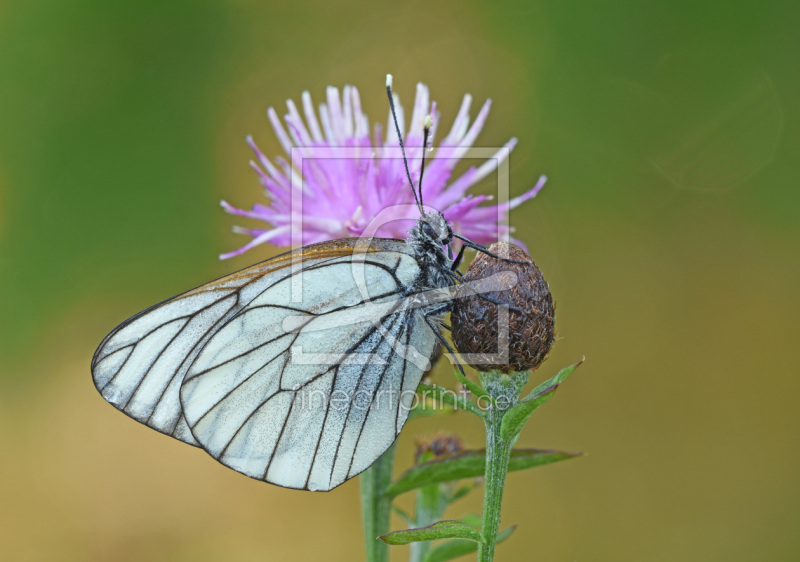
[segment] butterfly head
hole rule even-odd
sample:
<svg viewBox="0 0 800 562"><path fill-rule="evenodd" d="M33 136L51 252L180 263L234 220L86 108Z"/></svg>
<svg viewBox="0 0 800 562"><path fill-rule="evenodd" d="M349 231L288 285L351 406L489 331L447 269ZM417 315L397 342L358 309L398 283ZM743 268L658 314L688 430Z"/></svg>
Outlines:
<svg viewBox="0 0 800 562"><path fill-rule="evenodd" d="M426 240L439 246L448 245L452 240L453 236L453 232L449 223L440 212L433 212L421 216L418 222L418 226L422 237Z"/></svg>
<svg viewBox="0 0 800 562"><path fill-rule="evenodd" d="M418 255L446 256L444 248L453 240L453 231L447 219L439 212L434 211L423 215L419 218L416 225L409 231L408 242Z"/></svg>

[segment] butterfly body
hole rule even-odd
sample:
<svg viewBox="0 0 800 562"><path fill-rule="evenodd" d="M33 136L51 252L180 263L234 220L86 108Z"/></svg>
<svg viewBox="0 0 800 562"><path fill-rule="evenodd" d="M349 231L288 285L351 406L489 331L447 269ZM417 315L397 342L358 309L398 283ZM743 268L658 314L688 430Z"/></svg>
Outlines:
<svg viewBox="0 0 800 562"><path fill-rule="evenodd" d="M139 313L116 328L99 345L92 362L93 381L103 397L121 411L152 428L203 449L224 465L254 478L287 487L314 490L330 490L369 467L392 444L405 422L419 381L430 364L440 337L438 330L443 316L450 310L452 259L443 250L453 236L449 225L440 213L423 214L405 239L344 239L310 245L275 257L182 294Z"/></svg>
<svg viewBox="0 0 800 562"><path fill-rule="evenodd" d="M437 212L423 214L418 222L409 232L407 243L413 253L420 264L423 277L418 283L419 288L429 288L446 287L451 284L450 272L452 268L453 259L445 253L444 247L448 247L453 238L453 234L451 226L441 213Z"/></svg>

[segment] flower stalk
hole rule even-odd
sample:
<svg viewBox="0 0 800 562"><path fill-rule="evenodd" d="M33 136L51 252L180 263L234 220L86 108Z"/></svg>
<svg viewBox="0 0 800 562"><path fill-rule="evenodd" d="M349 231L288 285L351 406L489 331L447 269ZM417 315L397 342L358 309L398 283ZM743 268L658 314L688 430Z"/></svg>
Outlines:
<svg viewBox="0 0 800 562"><path fill-rule="evenodd" d="M427 527L440 520L449 504L459 497L461 493L465 493L469 488L456 489L452 483L439 482L419 487L416 492L414 516L412 523L414 527ZM440 461L444 458L451 458L463 451L463 445L459 437L453 434L443 434L428 440L417 441L416 467L432 461ZM426 558L432 547L431 541L411 542L410 547L409 562L423 562Z"/></svg>
<svg viewBox="0 0 800 562"><path fill-rule="evenodd" d="M414 527L426 527L440 520L447 505L446 501L443 501L441 485L437 484L423 487L417 490L415 505L415 516ZM411 543L410 547L409 562L422 562L432 546L430 541L419 542Z"/></svg>
<svg viewBox="0 0 800 562"><path fill-rule="evenodd" d="M506 375L498 371L480 373L483 386L492 400L483 415L486 429L486 455L484 497L481 531L483 540L478 549L478 562L492 562L494 556L501 515L501 510L506 476L508 472L511 450L517 436L503 438L502 421L506 413L518 404L520 391L529 378L529 372L513 373Z"/></svg>
<svg viewBox="0 0 800 562"><path fill-rule="evenodd" d="M367 562L388 562L389 558L388 545L377 538L387 533L389 528L392 499L386 492L387 488L391 484L396 444L395 442L372 466L362 473L360 477L361 497L365 542L366 556Z"/></svg>
<svg viewBox="0 0 800 562"><path fill-rule="evenodd" d="M543 449L512 449L519 435L535 410L550 399L560 385L579 366L580 362L561 370L554 376L536 386L528 395L520 400L520 395L530 376L530 371L514 371L507 373L497 370L479 373L480 385L457 373L459 381L469 381L472 394L479 398L484 411L469 407L464 410L483 419L486 427L486 448L482 450L467 450L460 453L454 453L417 465L400 476L384 493L391 499L402 493L414 490L421 491L432 485L443 485L467 478L484 477L484 502L482 518L466 516L458 520L444 520L425 525L434 515L441 517L445 507L471 490L472 486L451 487L442 497L443 504L435 505L431 498L418 497L416 518L412 519L400 510L395 509L412 528L388 533L379 537L389 545L419 544L428 541L440 541L435 545L412 550L412 560L446 560L478 551L480 562L493 561L496 544L509 537L516 527L510 527L498 533L506 474L510 471L521 470L580 456L582 454ZM436 391L435 385L426 385L425 391Z"/></svg>

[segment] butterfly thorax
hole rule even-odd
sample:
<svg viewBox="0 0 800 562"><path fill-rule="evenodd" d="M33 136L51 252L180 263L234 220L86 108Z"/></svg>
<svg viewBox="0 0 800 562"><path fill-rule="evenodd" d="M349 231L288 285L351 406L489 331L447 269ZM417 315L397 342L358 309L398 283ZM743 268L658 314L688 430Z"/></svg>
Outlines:
<svg viewBox="0 0 800 562"><path fill-rule="evenodd" d="M451 260L445 251L445 247L452 239L453 235L452 230L448 222L440 212L434 212L420 216L415 226L410 229L407 239L407 243L412 250L422 272L416 290L448 287L451 283L450 278L447 273L451 266Z"/></svg>

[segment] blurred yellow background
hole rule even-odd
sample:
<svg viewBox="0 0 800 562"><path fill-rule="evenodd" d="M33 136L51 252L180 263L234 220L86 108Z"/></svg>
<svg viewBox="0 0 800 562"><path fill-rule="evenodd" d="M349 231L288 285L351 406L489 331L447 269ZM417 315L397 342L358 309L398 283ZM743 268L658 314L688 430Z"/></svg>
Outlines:
<svg viewBox="0 0 800 562"><path fill-rule="evenodd" d="M559 340L537 381L586 354L587 362L533 419L519 445L586 451L588 457L509 476L502 526L518 523L518 533L498 548L499 560L791 560L800 556L797 343L800 339L799 104L800 7L787 1L641 2L476 1L334 2L28 0L0 3L0 436L4 452L0 472L0 551L7 560L361 560L362 542L356 479L329 494L295 492L256 482L220 466L205 454L143 427L108 406L93 388L88 365L95 347L117 323L150 304L277 252L267 245L224 264L215 257L242 244L217 201L247 207L261 196L243 137L252 133L268 156L280 152L264 112L307 89L319 103L327 85L356 84L371 121L385 121L384 74L392 71L401 100L410 105L416 81L428 84L449 128L464 93L495 102L478 146L499 146L513 135L520 140L510 159L512 195L528 189L541 172L551 177L545 191L510 215L556 296ZM415 437L443 428L460 431L469 446L481 446L482 427L462 415L410 422L400 439L398 470L410 465ZM479 493L452 508L451 518L480 510ZM396 548L393 560L406 560L406 548ZM435 381L452 384L446 368Z"/></svg>

